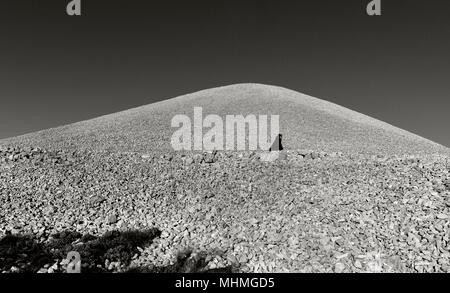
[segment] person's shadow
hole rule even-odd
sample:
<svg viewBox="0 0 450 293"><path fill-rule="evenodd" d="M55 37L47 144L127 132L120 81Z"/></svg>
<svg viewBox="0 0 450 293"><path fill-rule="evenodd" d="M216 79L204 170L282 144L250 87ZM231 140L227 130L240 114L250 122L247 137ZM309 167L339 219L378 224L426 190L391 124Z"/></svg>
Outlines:
<svg viewBox="0 0 450 293"><path fill-rule="evenodd" d="M275 151L281 151L283 150L282 141L282 134L279 134L275 139L275 140L272 145L269 149L270 152Z"/></svg>

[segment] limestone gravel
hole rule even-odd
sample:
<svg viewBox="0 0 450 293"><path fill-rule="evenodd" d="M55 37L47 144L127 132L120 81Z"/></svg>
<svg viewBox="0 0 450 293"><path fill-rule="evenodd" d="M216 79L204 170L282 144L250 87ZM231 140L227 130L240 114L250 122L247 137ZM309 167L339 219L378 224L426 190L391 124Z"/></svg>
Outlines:
<svg viewBox="0 0 450 293"><path fill-rule="evenodd" d="M112 229L121 231L157 228L163 233L150 246L139 248L140 253L132 261L132 267L155 266L166 266L174 263L179 252L188 249L198 253L208 253L208 267L212 269L233 265L243 272L450 272L450 158L443 155L392 156L350 155L339 153L326 153L307 150L283 151L282 159L271 162L263 161L264 154L248 152L182 154L178 153L154 154L92 152L88 151L48 151L36 148L2 147L0 153L0 237L10 234L34 234L43 241L58 232L69 230L99 236ZM49 263L45 270L54 270L54 263ZM107 264L113 268L116 264Z"/></svg>

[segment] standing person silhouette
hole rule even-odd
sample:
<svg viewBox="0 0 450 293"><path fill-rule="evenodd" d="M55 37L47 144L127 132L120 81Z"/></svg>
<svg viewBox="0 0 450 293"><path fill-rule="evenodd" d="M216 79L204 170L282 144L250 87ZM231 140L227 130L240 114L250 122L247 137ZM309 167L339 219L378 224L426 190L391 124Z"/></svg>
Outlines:
<svg viewBox="0 0 450 293"><path fill-rule="evenodd" d="M281 151L283 150L282 141L282 134L279 134L275 139L275 140L269 150L270 151Z"/></svg>

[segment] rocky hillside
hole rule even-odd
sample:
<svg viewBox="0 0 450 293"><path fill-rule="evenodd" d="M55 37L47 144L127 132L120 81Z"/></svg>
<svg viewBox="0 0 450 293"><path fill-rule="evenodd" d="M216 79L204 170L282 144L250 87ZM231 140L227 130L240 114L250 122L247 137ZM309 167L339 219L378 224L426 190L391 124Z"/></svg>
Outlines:
<svg viewBox="0 0 450 293"><path fill-rule="evenodd" d="M330 152L388 154L405 154L449 152L449 150L435 143L375 119L329 102L298 93L284 88L255 84L240 84L206 90L129 110L65 126L0 141L4 145L14 145L60 149L107 151L112 152L164 152L172 149L170 143L171 136L176 129L171 128L171 119L177 114L187 114L192 120L194 107L203 107L203 114L217 114L223 118L227 115L251 114L280 115L280 131L283 135L284 145L288 150L309 149Z"/></svg>
<svg viewBox="0 0 450 293"><path fill-rule="evenodd" d="M450 272L450 156L447 148L385 123L334 104L281 88L254 84L243 84L208 90L74 124L0 141L0 272L65 272L69 263L65 258L68 251L80 251L84 272L315 272ZM192 115L193 107L203 107L204 115L279 114L284 150L280 152L173 152L170 145L172 116L179 114Z"/></svg>
<svg viewBox="0 0 450 293"><path fill-rule="evenodd" d="M195 255L203 255L203 270L232 269L245 272L450 272L450 158L445 156L348 155L341 153L301 151L285 151L275 162L262 162L258 153L209 153L189 154L169 153L162 155L129 153L125 154L95 153L84 151L47 151L40 149L3 148L0 152L0 238L0 257L3 271L28 271L32 262L34 271L63 272L67 263L61 254L37 263L31 258L40 247L56 247L55 242L83 251L82 259L95 261L95 266L86 262L84 269L93 268L103 271L162 271L177 265L180 252L190 251ZM121 243L128 238L115 232L140 231L158 231L147 236L139 234L132 244L110 247L100 243ZM34 241L21 239L22 235L30 235ZM99 253L104 249L100 256L92 255L90 248ZM18 247L23 248L15 255L10 254Z"/></svg>

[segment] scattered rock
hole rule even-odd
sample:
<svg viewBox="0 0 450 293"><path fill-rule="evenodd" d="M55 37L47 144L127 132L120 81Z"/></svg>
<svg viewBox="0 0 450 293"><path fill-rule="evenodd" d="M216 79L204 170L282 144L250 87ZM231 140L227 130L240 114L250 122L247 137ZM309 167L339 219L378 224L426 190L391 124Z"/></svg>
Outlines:
<svg viewBox="0 0 450 293"><path fill-rule="evenodd" d="M114 224L118 222L118 218L117 217L115 214L113 214L107 217L109 218L107 220L109 225L110 224Z"/></svg>
<svg viewBox="0 0 450 293"><path fill-rule="evenodd" d="M287 160L288 156L287 158L287 153L285 152L280 152L278 160L285 161L283 160Z"/></svg>
<svg viewBox="0 0 450 293"><path fill-rule="evenodd" d="M94 196L90 198L90 203L94 205L100 204L106 200L103 196Z"/></svg>
<svg viewBox="0 0 450 293"><path fill-rule="evenodd" d="M337 273L343 273L345 271L346 267L343 263L338 262L338 263L335 264L334 268L334 272Z"/></svg>
<svg viewBox="0 0 450 293"><path fill-rule="evenodd" d="M445 185L446 189L450 191L450 179L446 180L444 183L444 187Z"/></svg>
<svg viewBox="0 0 450 293"><path fill-rule="evenodd" d="M168 266L176 261L176 253L184 248L217 253L223 258L209 257L210 266L219 269L231 263L238 264L241 272L286 272L300 270L307 272L408 272L423 271L450 272L448 248L448 212L450 193L442 189L448 182L448 157L423 155L419 157L333 154L310 151L200 153L192 154L150 154L155 160L143 160L141 154L117 154L85 152L51 151L16 148L2 148L0 156L5 162L0 165L0 236L31 233L44 242L56 232L71 228L84 234L99 235L111 230L111 225L122 231L134 227L160 227L164 233L149 247L141 247L137 256L132 255L134 266ZM123 266L110 258L106 267L118 272ZM59 261L56 270L50 260L45 272L58 272L63 265ZM84 245L89 239L79 239L78 245Z"/></svg>

